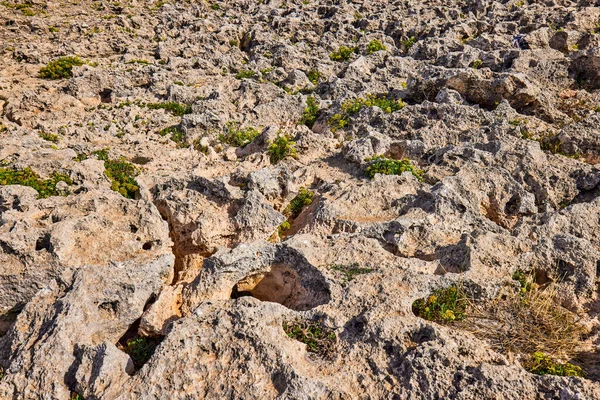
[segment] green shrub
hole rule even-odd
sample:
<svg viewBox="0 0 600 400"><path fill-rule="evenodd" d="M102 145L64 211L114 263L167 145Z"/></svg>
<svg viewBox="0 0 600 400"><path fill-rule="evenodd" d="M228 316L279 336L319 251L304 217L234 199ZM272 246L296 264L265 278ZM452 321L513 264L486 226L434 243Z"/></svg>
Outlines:
<svg viewBox="0 0 600 400"><path fill-rule="evenodd" d="M248 79L255 78L257 74L254 71L250 70L241 70L234 76L238 79Z"/></svg>
<svg viewBox="0 0 600 400"><path fill-rule="evenodd" d="M586 377L585 373L581 367L568 363L559 363L555 361L547 355L542 352L537 351L537 352L532 353L530 359L525 362L524 366L529 372L540 375L545 375L547 374L561 376L571 376Z"/></svg>
<svg viewBox="0 0 600 400"><path fill-rule="evenodd" d="M413 165L409 159L397 160L389 159L382 156L376 156L369 160L371 163L366 170L366 175L372 180L377 173L388 175L399 175L406 171L411 172L420 182L423 179L424 171Z"/></svg>
<svg viewBox="0 0 600 400"><path fill-rule="evenodd" d="M110 160L108 153L108 149L104 149L92 152L92 154L99 160L104 161L105 175L111 180L111 190L118 192L126 198L134 198L139 188L138 184L135 178L139 173L140 171L138 167L122 158L115 160Z"/></svg>
<svg viewBox="0 0 600 400"><path fill-rule="evenodd" d="M309 352L314 353L324 358L331 358L334 354L336 339L336 335L332 330L325 327L318 321L299 321L292 323L283 322L283 328L288 337L306 344L306 350Z"/></svg>
<svg viewBox="0 0 600 400"><path fill-rule="evenodd" d="M75 66L82 66L85 62L77 56L73 57L69 56L70 57L63 57L53 61L49 62L45 67L41 68L40 73L40 77L44 79L62 79L72 77L72 68Z"/></svg>
<svg viewBox="0 0 600 400"><path fill-rule="evenodd" d="M312 96L307 98L307 105L303 112L300 122L300 124L306 125L307 127L312 128L314 124L320 115L319 102Z"/></svg>
<svg viewBox="0 0 600 400"><path fill-rule="evenodd" d="M331 266L330 268L336 271L343 273L344 276L342 284L345 285L359 275L369 273L373 271L373 269L367 268L360 268L358 263L357 262L346 265L336 264Z"/></svg>
<svg viewBox="0 0 600 400"><path fill-rule="evenodd" d="M371 107L375 106L380 108L387 113L392 113L401 109L405 106L404 102L400 99L396 100L388 99L387 96L380 96L372 94L367 94L365 98L359 98L352 100L348 100L343 103L341 107L341 112L334 115L328 121L333 131L343 128L349 125L351 116L357 113L362 109L366 107Z"/></svg>
<svg viewBox="0 0 600 400"><path fill-rule="evenodd" d="M462 290L456 286L449 286L451 287L438 289L426 298L416 300L412 306L413 311L415 315L424 319L441 323L448 323L465 319L466 317L466 309L468 304L468 300Z"/></svg>
<svg viewBox="0 0 600 400"><path fill-rule="evenodd" d="M341 62L348 61L353 53L356 52L357 49L354 47L340 46L339 48L330 54L330 59L333 61Z"/></svg>
<svg viewBox="0 0 600 400"><path fill-rule="evenodd" d="M304 188L300 188L299 193L293 198L288 206L284 209L284 214L293 219L299 216L299 215L305 207L311 204L314 194L315 193Z"/></svg>
<svg viewBox="0 0 600 400"><path fill-rule="evenodd" d="M28 167L20 171L8 168L0 168L0 185L19 185L32 187L34 189L38 192L38 198L46 198L52 196L60 195L56 188L57 183L61 181L71 185L72 181L69 176L56 172L51 175L49 179L41 179L37 173L36 173Z"/></svg>
<svg viewBox="0 0 600 400"><path fill-rule="evenodd" d="M178 125L174 125L176 126L171 126L163 129L158 132L160 136L165 136L170 135L170 139L174 142L180 147L184 147L188 145L185 140L185 135Z"/></svg>
<svg viewBox="0 0 600 400"><path fill-rule="evenodd" d="M256 137L260 135L260 131L253 127L240 128L238 123L234 121L231 121L226 124L227 133L220 134L218 138L221 142L237 147L244 147L253 141Z"/></svg>
<svg viewBox="0 0 600 400"><path fill-rule="evenodd" d="M190 105L171 101L161 103L149 103L145 105L151 109L163 109L169 112L175 116L181 116L192 113L192 109Z"/></svg>
<svg viewBox="0 0 600 400"><path fill-rule="evenodd" d="M417 38L414 36L411 37L405 40L401 41L401 44L404 48L406 52L417 42Z"/></svg>
<svg viewBox="0 0 600 400"><path fill-rule="evenodd" d="M309 81L315 85L318 85L321 76L320 72L316 69L311 69L307 74Z"/></svg>
<svg viewBox="0 0 600 400"><path fill-rule="evenodd" d="M163 338L155 338L140 336L127 340L124 350L131 358L136 369L139 369L151 358Z"/></svg>
<svg viewBox="0 0 600 400"><path fill-rule="evenodd" d="M379 51L383 51L387 50L386 46L380 41L375 39L374 38L367 46L367 54L372 54Z"/></svg>
<svg viewBox="0 0 600 400"><path fill-rule="evenodd" d="M270 157L270 161L272 164L276 164L287 157L296 157L297 153L295 147L295 143L290 136L286 135L282 136L278 134L276 139L271 142L268 147L267 151Z"/></svg>
<svg viewBox="0 0 600 400"><path fill-rule="evenodd" d="M55 134L45 133L43 132L38 135L44 140L49 141L54 143L58 143L60 138L59 137L59 136Z"/></svg>

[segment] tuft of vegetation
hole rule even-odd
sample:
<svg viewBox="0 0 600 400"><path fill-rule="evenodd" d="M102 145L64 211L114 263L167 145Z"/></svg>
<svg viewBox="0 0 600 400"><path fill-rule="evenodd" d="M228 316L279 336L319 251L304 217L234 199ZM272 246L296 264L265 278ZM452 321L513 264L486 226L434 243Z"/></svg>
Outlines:
<svg viewBox="0 0 600 400"><path fill-rule="evenodd" d="M438 289L426 298L416 300L412 305L412 309L415 315L422 318L440 323L449 323L462 320L466 318L466 311L468 303L468 299L462 289L457 286L453 285L451 287Z"/></svg>
<svg viewBox="0 0 600 400"><path fill-rule="evenodd" d="M140 336L127 340L123 350L130 356L137 371L151 358L160 342L162 341L162 338L155 338Z"/></svg>
<svg viewBox="0 0 600 400"><path fill-rule="evenodd" d="M369 273L373 271L373 269L367 268L361 268L357 262L356 262L346 265L337 264L331 265L330 269L340 272L344 275L342 284L345 286L348 282L352 281L356 276Z"/></svg>
<svg viewBox="0 0 600 400"><path fill-rule="evenodd" d="M414 36L411 37L405 40L401 41L401 44L404 49L405 52L408 52L411 47L417 42L417 38Z"/></svg>
<svg viewBox="0 0 600 400"><path fill-rule="evenodd" d="M387 113L392 113L403 108L405 105L401 99L395 100L390 99L386 96L382 96L371 94L367 94L365 98L359 98L352 100L348 100L343 103L341 107L341 112L334 115L330 118L329 123L333 131L344 128L349 125L351 116L358 113L362 109L366 107L371 107L375 106L380 108Z"/></svg>
<svg viewBox="0 0 600 400"><path fill-rule="evenodd" d="M534 289L538 286L534 282L533 275L533 271L529 273L519 269L513 273L512 279L518 281L520 285L520 289L521 295L531 291L533 287Z"/></svg>
<svg viewBox="0 0 600 400"><path fill-rule="evenodd" d="M249 144L257 137L260 135L260 131L253 127L249 127L241 128L238 123L234 121L231 121L226 124L226 133L220 134L218 138L221 142L237 147L244 147Z"/></svg>
<svg viewBox="0 0 600 400"><path fill-rule="evenodd" d="M371 41L370 41L368 45L367 46L367 54L372 54L379 51L383 51L387 50L386 46L380 41L375 39Z"/></svg>
<svg viewBox="0 0 600 400"><path fill-rule="evenodd" d="M54 134L46 133L42 132L38 135L44 140L49 141L54 143L58 143L60 138L58 135Z"/></svg>
<svg viewBox="0 0 600 400"><path fill-rule="evenodd" d="M251 79L256 77L257 76L256 72L255 72L251 70L241 70L234 76L238 79Z"/></svg>
<svg viewBox="0 0 600 400"><path fill-rule="evenodd" d="M40 73L40 77L44 79L50 79L54 80L59 79L69 78L73 76L72 70L74 66L82 66L85 62L77 56L73 57L69 56L67 57L63 57L53 61L49 62L45 67L41 68Z"/></svg>
<svg viewBox="0 0 600 400"><path fill-rule="evenodd" d="M477 60L475 60L471 65L472 68L475 69L479 69L482 65L483 61L479 59Z"/></svg>
<svg viewBox="0 0 600 400"><path fill-rule="evenodd" d="M323 326L321 322L317 321L298 321L291 323L283 322L283 328L288 337L306 344L306 350L323 358L331 358L335 355L336 336L333 330Z"/></svg>
<svg viewBox="0 0 600 400"><path fill-rule="evenodd" d="M268 147L267 151L270 157L270 161L272 164L276 164L287 157L297 157L297 153L295 147L295 143L290 136L286 135L281 136L278 132L276 139L271 142Z"/></svg>
<svg viewBox="0 0 600 400"><path fill-rule="evenodd" d="M181 116L192 113L191 105L170 101L166 102L160 103L149 103L145 105L151 109L163 109L169 112L175 116Z"/></svg>
<svg viewBox="0 0 600 400"><path fill-rule="evenodd" d="M158 132L160 136L165 136L170 135L170 139L178 145L178 147L185 147L189 144L185 140L185 134L178 125L174 125L163 129Z"/></svg>
<svg viewBox="0 0 600 400"><path fill-rule="evenodd" d="M305 207L311 204L314 194L315 193L302 187L299 192L291 201L284 211L284 215L285 215L293 219L297 218Z"/></svg>
<svg viewBox="0 0 600 400"><path fill-rule="evenodd" d="M330 54L330 59L333 61L341 62L348 61L353 53L355 53L357 49L354 47L340 46L339 48Z"/></svg>
<svg viewBox="0 0 600 400"><path fill-rule="evenodd" d="M47 198L47 197L60 195L59 191L56 188L57 183L62 181L70 185L73 183L70 177L64 174L54 172L49 179L41 179L38 174L28 167L22 170L16 170L2 167L4 168L0 168L0 185L19 185L32 187L34 189L38 192L38 198Z"/></svg>
<svg viewBox="0 0 600 400"><path fill-rule="evenodd" d="M315 85L319 85L318 84L321 77L321 73L316 69L311 69L307 74L309 81Z"/></svg>
<svg viewBox="0 0 600 400"><path fill-rule="evenodd" d="M301 119L299 123L308 126L306 127L312 128L314 124L320 115L319 103L314 96L309 96L306 101L307 105L304 110Z"/></svg>
<svg viewBox="0 0 600 400"><path fill-rule="evenodd" d="M382 156L376 156L368 160L366 160L371 162L366 170L366 174L369 178L373 179L376 174L395 175L399 175L406 171L411 172L420 182L423 179L424 171L412 164L412 162L407 159L397 160L386 158Z"/></svg>
<svg viewBox="0 0 600 400"><path fill-rule="evenodd" d="M532 373L540 375L545 375L547 374L561 376L572 376L585 377L586 375L582 368L567 362L568 363L561 363L557 362L547 355L539 351L535 351L531 356L524 364L525 369Z"/></svg>
<svg viewBox="0 0 600 400"><path fill-rule="evenodd" d="M134 178L139 175L140 169L133 164L127 161L123 158L116 160L110 160L108 153L108 149L102 149L92 153L99 160L104 161L105 175L111 180L111 189L130 199L134 198L136 193L139 189L138 183Z"/></svg>

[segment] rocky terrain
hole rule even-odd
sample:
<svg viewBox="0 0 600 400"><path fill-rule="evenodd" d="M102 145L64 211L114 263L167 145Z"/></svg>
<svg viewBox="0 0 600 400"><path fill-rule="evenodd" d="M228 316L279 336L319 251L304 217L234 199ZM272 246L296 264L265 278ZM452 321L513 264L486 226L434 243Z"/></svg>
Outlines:
<svg viewBox="0 0 600 400"><path fill-rule="evenodd" d="M0 6L0 399L600 399L600 299L600 3L596 0L453 0L399 1L303 0L72 1L6 0ZM450 288L460 295L457 306L428 317ZM513 318L519 329L500 318L518 307L533 319Z"/></svg>

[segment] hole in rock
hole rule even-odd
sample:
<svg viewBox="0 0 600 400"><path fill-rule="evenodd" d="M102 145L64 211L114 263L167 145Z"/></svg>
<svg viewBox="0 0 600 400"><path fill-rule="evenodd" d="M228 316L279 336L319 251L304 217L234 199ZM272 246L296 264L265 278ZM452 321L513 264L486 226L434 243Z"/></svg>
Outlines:
<svg viewBox="0 0 600 400"><path fill-rule="evenodd" d="M0 337L5 335L8 330L9 330L16 320L19 314L22 310L25 304L19 303L14 306L10 309L3 312L0 316Z"/></svg>
<svg viewBox="0 0 600 400"><path fill-rule="evenodd" d="M152 242L148 241L149 242L145 242L142 247L143 250L151 250L152 248Z"/></svg>
<svg viewBox="0 0 600 400"><path fill-rule="evenodd" d="M121 337L117 343L118 348L130 356L134 365L135 371L141 369L143 365L149 361L159 344L164 340L164 336L151 337L139 335L137 332L138 331L141 319L138 319L131 325L125 334Z"/></svg>
<svg viewBox="0 0 600 400"><path fill-rule="evenodd" d="M102 303L98 305L99 312L101 317L104 318L114 318L118 312L119 306L119 302L117 301L108 301Z"/></svg>
<svg viewBox="0 0 600 400"><path fill-rule="evenodd" d="M41 236L36 242L35 250L38 251L44 250L51 251L51 247L50 236L49 234L44 234L46 235Z"/></svg>
<svg viewBox="0 0 600 400"><path fill-rule="evenodd" d="M307 276L300 276L297 271L282 265L274 265L269 272L251 275L239 281L232 289L231 298L235 299L246 296L252 296L262 301L275 302L297 311L308 310L320 305L325 304L330 301L330 293L327 285L323 277L316 269L313 271L306 271Z"/></svg>
<svg viewBox="0 0 600 400"><path fill-rule="evenodd" d="M112 101L112 97L111 99L112 93L113 93L111 89L104 88L100 93L100 98L102 103L111 103Z"/></svg>

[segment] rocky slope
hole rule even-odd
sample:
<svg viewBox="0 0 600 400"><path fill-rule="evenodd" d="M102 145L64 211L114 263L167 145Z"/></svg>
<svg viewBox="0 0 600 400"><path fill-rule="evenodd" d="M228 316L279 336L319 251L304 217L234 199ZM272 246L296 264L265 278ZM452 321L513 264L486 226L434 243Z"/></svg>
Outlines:
<svg viewBox="0 0 600 400"><path fill-rule="evenodd" d="M569 399L600 399L598 276L600 272L600 46L600 2L592 0L456 1L244 0L208 1L7 1L0 6L0 398L13 399ZM575 353L557 360L583 368L585 376L538 375L526 367L529 354L504 348L463 324L439 323L415 315L412 302L455 284L468 289L470 301L485 304L518 284L513 278L518 271L530 272L538 286L554 286L553 308L571 312L585 329ZM76 56L75 66L62 78L48 73L53 61ZM389 171L401 159L406 172L386 175L376 168L382 154ZM322 337L307 347L298 335L309 327ZM33 174L28 181L15 171Z"/></svg>

